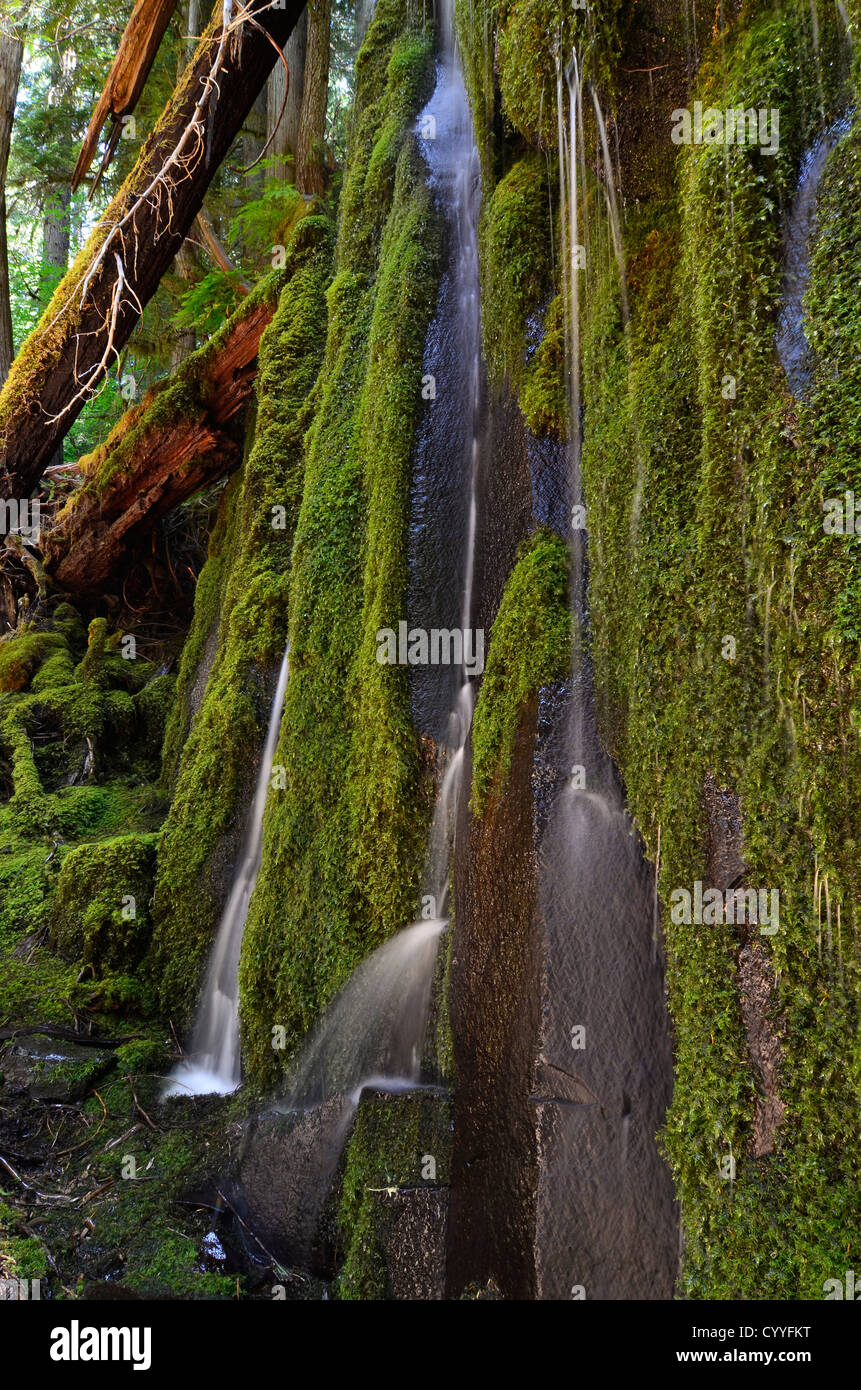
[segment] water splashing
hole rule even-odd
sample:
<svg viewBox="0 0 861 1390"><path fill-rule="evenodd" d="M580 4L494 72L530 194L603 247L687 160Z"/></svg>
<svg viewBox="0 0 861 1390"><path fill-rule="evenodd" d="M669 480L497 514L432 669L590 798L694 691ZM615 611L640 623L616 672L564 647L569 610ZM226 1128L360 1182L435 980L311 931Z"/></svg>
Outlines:
<svg viewBox="0 0 861 1390"><path fill-rule="evenodd" d="M303 1049L293 1070L287 1094L276 1108L283 1113L312 1107L340 1095L355 1105L366 1084L384 1089L410 1088L418 1083L423 1042L428 1015L433 967L439 938L448 923L441 919L413 924L392 937L359 966L325 1012Z"/></svg>
<svg viewBox="0 0 861 1390"><path fill-rule="evenodd" d="M818 187L829 155L850 128L851 116L845 115L819 136L804 156L797 189L793 199L784 235L784 251L785 263L781 306L776 337L776 347L791 390L796 399L802 399L809 382L812 366L810 351L804 331L804 299L810 280L810 237L815 218Z"/></svg>

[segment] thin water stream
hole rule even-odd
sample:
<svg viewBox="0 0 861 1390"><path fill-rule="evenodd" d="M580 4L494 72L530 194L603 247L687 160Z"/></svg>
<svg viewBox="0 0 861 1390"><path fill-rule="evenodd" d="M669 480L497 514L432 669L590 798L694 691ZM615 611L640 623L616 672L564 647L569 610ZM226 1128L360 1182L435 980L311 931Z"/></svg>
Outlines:
<svg viewBox="0 0 861 1390"><path fill-rule="evenodd" d="M537 1294L540 1298L671 1298L677 1269L678 1238L673 1186L656 1141L672 1094L672 1060L661 954L655 926L653 877L627 813L621 784L597 734L587 637L587 530L576 524L571 532L574 653L569 680L546 720L551 730L539 757L559 789L540 841L539 898L543 922L543 1008L534 1097L539 1151L536 1227ZM560 200L566 201L569 402L570 414L567 490L570 504L583 504L581 461L583 424L579 320L590 294L589 247L579 248L589 229L581 210L585 196L582 75L575 54L565 73L568 101L565 113L561 70L559 81ZM612 241L619 269L624 321L627 317L621 223L603 114L593 91Z"/></svg>
<svg viewBox="0 0 861 1390"><path fill-rule="evenodd" d="M245 842L218 928L204 984L189 1057L175 1069L162 1095L228 1093L237 1089L241 1081L241 1066L238 1007L238 967L244 928L262 857L263 820L289 676L289 642L283 657L261 758L254 798L249 814Z"/></svg>

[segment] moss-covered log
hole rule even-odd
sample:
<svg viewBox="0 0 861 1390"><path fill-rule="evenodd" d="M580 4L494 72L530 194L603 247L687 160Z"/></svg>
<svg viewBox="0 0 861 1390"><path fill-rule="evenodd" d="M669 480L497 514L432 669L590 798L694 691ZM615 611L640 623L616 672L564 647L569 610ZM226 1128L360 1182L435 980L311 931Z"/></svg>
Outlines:
<svg viewBox="0 0 861 1390"><path fill-rule="evenodd" d="M129 548L161 518L204 485L232 471L241 462L241 441L229 426L250 398L256 373L259 341L274 313L284 274L277 271L262 281L236 313L205 347L192 355L168 381L159 384L119 421L103 445L80 462L85 483L70 499L45 537L45 565L58 587L72 596L102 593L118 570L128 563Z"/></svg>

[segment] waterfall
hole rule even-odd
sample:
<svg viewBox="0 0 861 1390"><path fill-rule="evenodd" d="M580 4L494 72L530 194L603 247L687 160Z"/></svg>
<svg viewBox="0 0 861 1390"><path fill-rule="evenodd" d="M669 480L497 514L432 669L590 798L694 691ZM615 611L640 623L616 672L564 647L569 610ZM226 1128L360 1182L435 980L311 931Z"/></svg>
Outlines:
<svg viewBox="0 0 861 1390"><path fill-rule="evenodd" d="M809 383L812 368L811 354L804 330L804 299L810 280L810 239L815 220L818 188L829 155L850 128L852 115L845 115L820 134L803 158L797 189L793 198L784 233L784 271L780 311L776 336L776 348L793 396L801 400Z"/></svg>
<svg viewBox="0 0 861 1390"><path fill-rule="evenodd" d="M443 773L430 830L423 885L423 901L430 899L432 915L403 929L371 955L356 970L324 1013L293 1065L287 1091L277 1108L289 1112L322 1105L339 1096L354 1108L365 1085L398 1090L418 1084L438 942L445 928L452 852L474 704L471 681L461 665L453 706L448 716L443 751ZM452 559L459 585L458 608L462 630L469 627L472 608L480 446L477 423L481 385L481 349L478 253L479 165L465 88L455 46L451 5L447 0L441 18L441 50L434 93L417 120L417 130L434 131L423 147L430 172L429 183L445 213L450 231L451 263L440 292L437 315L428 336L431 356L441 345L457 347L446 368L434 360L433 369L439 373L441 399L434 403L425 442L434 469L451 461L451 415L442 407L445 399L465 431L458 461L466 477L461 553ZM332 1110L345 1134L344 1106Z"/></svg>
<svg viewBox="0 0 861 1390"><path fill-rule="evenodd" d="M573 1285L583 1285L589 1298L671 1298L678 1250L671 1176L655 1142L671 1096L672 1064L662 967L653 939L653 883L628 815L615 769L601 746L595 716L591 667L585 635L587 620L587 532L573 514L571 600L574 635L572 665L560 707L551 691L541 697L552 730L538 759L551 765L558 789L539 847L539 901L543 920L544 996L534 1099L541 1155L535 1224L539 1298L568 1298ZM567 470L569 505L583 504L581 458L583 425L580 313L588 308L593 265L587 216L582 64L575 53L566 68L557 57L557 126L560 178L569 403ZM594 88L592 95L613 253L618 265L624 329L628 333L622 230L604 118ZM643 486L638 449L635 513Z"/></svg>
<svg viewBox="0 0 861 1390"><path fill-rule="evenodd" d="M220 921L208 968L194 1031L190 1057L174 1070L162 1095L228 1093L237 1089L241 1080L238 1004L238 969L243 932L262 857L263 820L289 675L289 642L281 665L242 853Z"/></svg>

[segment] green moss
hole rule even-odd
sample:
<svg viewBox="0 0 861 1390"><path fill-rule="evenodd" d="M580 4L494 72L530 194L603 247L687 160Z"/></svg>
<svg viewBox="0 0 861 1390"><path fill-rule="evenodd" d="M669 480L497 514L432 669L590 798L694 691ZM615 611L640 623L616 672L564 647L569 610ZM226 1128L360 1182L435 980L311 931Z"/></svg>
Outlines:
<svg viewBox="0 0 861 1390"><path fill-rule="evenodd" d="M820 13L820 67L814 60L807 6L747 7L703 57L697 97L714 106L778 107L781 150L769 158L754 147L680 149L677 200L641 209L626 226L630 331L623 333L616 272L595 261L584 303L585 488L589 517L590 611L600 725L624 775L631 811L654 858L660 833L660 895L708 878L707 782L741 795L749 883L780 891L780 931L758 941L773 974L772 1015L781 1037L780 1096L787 1109L771 1154L753 1157L756 1079L741 1007L737 932L666 923L669 1000L676 1042L674 1098L664 1137L682 1204L685 1235L684 1292L694 1298L822 1297L822 1279L840 1270L857 1235L858 1156L850 1131L861 1064L856 1046L860 965L855 934L860 881L850 788L859 777L857 735L850 712L858 703L858 649L853 607L859 572L853 543L823 536L822 499L859 478L853 436L859 390L853 333L857 164L848 140L831 159L809 303L811 333L822 353L816 385L803 408L791 399L773 349L782 273L781 210L788 207L804 147L845 102L839 33ZM818 921L813 889L828 876L833 936ZM737 1162L735 1182L723 1181L718 1163L731 1152ZM845 259L835 278L835 246Z"/></svg>
<svg viewBox="0 0 861 1390"><path fill-rule="evenodd" d="M63 956L105 969L131 971L141 960L148 946L151 927L149 908L154 874L156 835L128 835L80 846L67 855L60 872L51 920L51 943Z"/></svg>
<svg viewBox="0 0 861 1390"><path fill-rule="evenodd" d="M356 1125L348 1150L339 1217L345 1255L337 1286L338 1298L353 1300L385 1299L391 1297L386 1242L396 1216L402 1212L401 1193L448 1185L453 1104L448 1096L417 1091L403 1096L364 1096L357 1113Z"/></svg>
<svg viewBox="0 0 861 1390"><path fill-rule="evenodd" d="M427 815L418 745L411 723L405 672L375 662L375 632L404 613L410 456L421 403L422 356L437 289L437 218L409 126L431 83L430 36L409 27L402 0L385 0L377 8L358 65L357 115L341 202L337 275L329 292L328 338L312 423L306 437L304 487L293 552L290 597L291 670L276 764L284 768L286 785L269 800L260 877L248 918L239 970L245 1061L255 1079L272 1078L278 1058L269 1045L273 1021L287 1027L286 1061L323 1006L362 957L414 916Z"/></svg>
<svg viewBox="0 0 861 1390"><path fill-rule="evenodd" d="M304 410L318 372L323 349L324 295L329 273L330 229L324 218L314 217L299 222L287 248L284 288L277 309L261 340L254 420L242 469L225 493L217 533L199 584L191 646L180 672L178 711L167 732L165 778L169 780L179 757L175 793L161 839L154 905L156 928L150 964L165 1006L178 1021L188 1021L224 891L225 844L237 854L245 809L253 784L254 768L286 639L290 551L302 484L302 445ZM217 617L217 647L200 709L190 724L189 698L207 642L212 640Z"/></svg>
<svg viewBox="0 0 861 1390"><path fill-rule="evenodd" d="M156 677L145 685L131 700L135 721L140 733L140 741L143 754L151 761L155 774L159 771L166 725L173 707L176 694L176 678L168 673Z"/></svg>
<svg viewBox="0 0 861 1390"><path fill-rule="evenodd" d="M164 1045L159 1041L152 1039L139 1039L124 1044L116 1049L115 1053L120 1070L125 1073L136 1074L156 1070L164 1070L167 1060Z"/></svg>
<svg viewBox="0 0 861 1390"><path fill-rule="evenodd" d="M14 692L24 689L42 664L58 654L58 650L65 647L64 638L57 633L35 630L28 625L0 639L0 692Z"/></svg>
<svg viewBox="0 0 861 1390"><path fill-rule="evenodd" d="M568 552L562 539L547 530L539 530L521 545L515 565L509 578L490 635L489 654L473 722L473 766L472 809L482 816L492 795L497 798L505 792L523 703L541 688L564 675L570 666L570 614L568 606Z"/></svg>
<svg viewBox="0 0 861 1390"><path fill-rule="evenodd" d="M540 155L531 155L519 160L497 184L482 213L480 233L480 251L482 294L482 326L485 357L491 381L497 381L506 374L515 386L519 384L524 366L527 320L535 311L549 281L550 267L548 227L549 218L545 162Z"/></svg>
<svg viewBox="0 0 861 1390"><path fill-rule="evenodd" d="M566 428L565 323L564 302L562 294L555 296L547 310L541 342L523 370L518 399L526 423L535 435L550 433L562 436Z"/></svg>

